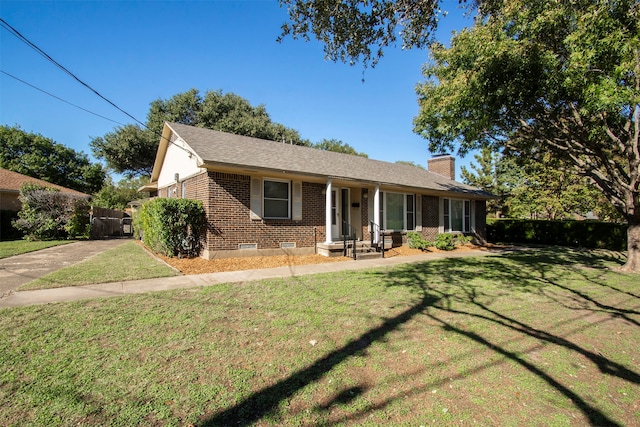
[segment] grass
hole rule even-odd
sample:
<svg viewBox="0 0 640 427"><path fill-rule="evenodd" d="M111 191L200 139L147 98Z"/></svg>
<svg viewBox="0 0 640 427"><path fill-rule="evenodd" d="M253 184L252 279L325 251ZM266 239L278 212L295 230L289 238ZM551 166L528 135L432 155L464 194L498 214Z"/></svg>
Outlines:
<svg viewBox="0 0 640 427"><path fill-rule="evenodd" d="M2 309L0 318L0 425L151 425L155 426L276 425L531 425L535 426L640 425L640 276L612 271L624 261L615 253L553 249L499 256L440 260L385 269L345 272L40 306Z"/></svg>
<svg viewBox="0 0 640 427"><path fill-rule="evenodd" d="M61 240L39 241L15 240L10 241L0 241L0 259L12 256L35 251L51 247L72 243L75 241L73 240Z"/></svg>
<svg viewBox="0 0 640 427"><path fill-rule="evenodd" d="M56 271L21 286L18 290L26 290L43 289L70 286L77 286L89 284L173 276L177 275L176 271L151 256L139 245L134 242L128 242L122 245L99 254L79 263Z"/></svg>

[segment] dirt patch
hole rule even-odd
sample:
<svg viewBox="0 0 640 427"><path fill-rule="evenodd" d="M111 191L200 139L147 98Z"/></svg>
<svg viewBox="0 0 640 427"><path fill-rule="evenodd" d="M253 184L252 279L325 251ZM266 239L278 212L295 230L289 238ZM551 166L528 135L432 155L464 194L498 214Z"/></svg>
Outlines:
<svg viewBox="0 0 640 427"><path fill-rule="evenodd" d="M290 255L225 258L207 260L200 258L171 258L156 254L161 259L184 274L188 275L220 272L268 268L314 264L322 263L351 261L351 258L345 257L327 257L320 255ZM418 249L413 249L406 246L402 246L387 250L385 254L386 258L401 256L416 255L426 253ZM466 251L482 249L484 247L469 244L457 247L454 251ZM429 252L443 252L432 247Z"/></svg>

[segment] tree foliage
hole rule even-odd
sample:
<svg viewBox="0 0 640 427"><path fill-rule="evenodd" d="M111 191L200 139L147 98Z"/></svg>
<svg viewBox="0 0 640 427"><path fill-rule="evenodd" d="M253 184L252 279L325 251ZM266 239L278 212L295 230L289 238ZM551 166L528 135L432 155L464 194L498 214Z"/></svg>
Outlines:
<svg viewBox="0 0 640 427"><path fill-rule="evenodd" d="M401 164L408 165L420 168L426 170L428 169L423 165L414 161L411 161L399 160L394 163L398 164Z"/></svg>
<svg viewBox="0 0 640 427"><path fill-rule="evenodd" d="M122 210L126 208L131 201L144 199L149 197L149 192L138 192L138 189L148 182L148 178L144 177L138 177L136 178L123 178L118 183L114 184L112 180L108 180L100 191L93 196L92 201L93 206L112 209L118 209Z"/></svg>
<svg viewBox="0 0 640 427"><path fill-rule="evenodd" d="M513 162L517 167L519 181L512 188L505 201L506 207L510 217L555 220L585 217L592 212L601 214L605 211L598 208L600 202L607 202L600 200L601 192L586 178L576 174L565 164L549 154L542 158L533 160L526 158Z"/></svg>
<svg viewBox="0 0 640 427"><path fill-rule="evenodd" d="M301 38L307 42L312 36L324 44L325 57L333 61L339 61L351 64L361 62L366 66L375 66L384 53L384 48L395 45L400 37L403 49L426 47L432 40L432 34L444 12L440 9L438 0L358 0L336 1L310 0L280 0L281 6L286 6L290 21L282 25L282 33L278 40L281 41L289 35L295 39Z"/></svg>
<svg viewBox="0 0 640 427"><path fill-rule="evenodd" d="M614 215L612 204L602 197L602 193L586 178L575 174L570 167L548 154L541 159L533 159L526 157L518 157L494 151L485 146L479 154L474 155L476 163L471 163L471 171L463 166L461 172L463 182L478 187L499 197L487 202L487 212L496 216L515 218L530 218L551 220L580 217L584 217L592 213L603 219L611 220L620 218Z"/></svg>
<svg viewBox="0 0 640 427"><path fill-rule="evenodd" d="M313 147L321 150L328 151L336 152L364 157L368 157L367 153L359 152L354 148L348 144L336 139L324 139L318 143L312 144Z"/></svg>
<svg viewBox="0 0 640 427"><path fill-rule="evenodd" d="M309 141L302 139L297 131L272 121L264 105L252 106L249 101L235 94L218 91L209 91L202 95L195 88L186 92L177 94L166 100L159 99L152 102L147 117L146 128L130 124L116 128L102 137L93 138L91 144L95 157L103 158L115 172L126 174L131 177L151 174L164 122L173 122L275 141L284 141L297 145L310 145Z"/></svg>
<svg viewBox="0 0 640 427"><path fill-rule="evenodd" d="M106 177L106 173L101 165L96 163L91 163L87 155L76 151L41 135L27 132L17 127L6 126L0 126L0 167L19 173L82 192L92 194L101 188Z"/></svg>
<svg viewBox="0 0 640 427"><path fill-rule="evenodd" d="M56 189L35 184L25 184L20 190L20 200L22 204L22 209L18 214L18 218L13 224L15 228L25 233L26 238L30 240L40 240L82 237L89 237L89 204L86 199L70 194L63 193Z"/></svg>
<svg viewBox="0 0 640 427"><path fill-rule="evenodd" d="M428 139L431 151L458 149L459 153L485 146L506 147L518 155L540 160L549 155L572 168L573 173L592 180L629 224L629 259L626 269L640 269L640 208L640 140L640 7L637 1L580 0L571 2L516 0L486 5L474 26L454 36L450 47L434 44L431 51L432 60L425 68L426 81L417 86L421 113L415 120L415 131Z"/></svg>

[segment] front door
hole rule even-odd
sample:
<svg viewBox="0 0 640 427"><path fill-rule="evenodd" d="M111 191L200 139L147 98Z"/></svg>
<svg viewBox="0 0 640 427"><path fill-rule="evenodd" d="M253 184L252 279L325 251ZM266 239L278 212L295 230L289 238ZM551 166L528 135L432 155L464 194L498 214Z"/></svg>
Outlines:
<svg viewBox="0 0 640 427"><path fill-rule="evenodd" d="M347 225L345 228L345 222L349 225L350 217L350 194L348 188L341 188L339 189L332 189L331 200L331 220L332 222L331 226L332 240L342 240L344 234L349 232Z"/></svg>

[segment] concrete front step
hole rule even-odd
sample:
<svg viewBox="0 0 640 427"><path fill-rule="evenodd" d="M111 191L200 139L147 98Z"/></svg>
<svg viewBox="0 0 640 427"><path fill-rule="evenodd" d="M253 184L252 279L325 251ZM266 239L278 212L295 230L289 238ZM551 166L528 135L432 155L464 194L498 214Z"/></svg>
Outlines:
<svg viewBox="0 0 640 427"><path fill-rule="evenodd" d="M319 254L330 257L335 256L343 256L344 250L344 244L341 240L340 242L332 242L331 244L321 243L317 244L317 250ZM356 255L356 259L364 258L362 259L377 258L381 257L381 253L374 248L372 248L368 242L357 241L355 245ZM352 257L353 255L353 241L347 243L347 256Z"/></svg>
<svg viewBox="0 0 640 427"><path fill-rule="evenodd" d="M356 260L373 259L379 258L383 257L381 252L376 252L375 250L373 251L361 252L357 252L356 255Z"/></svg>

